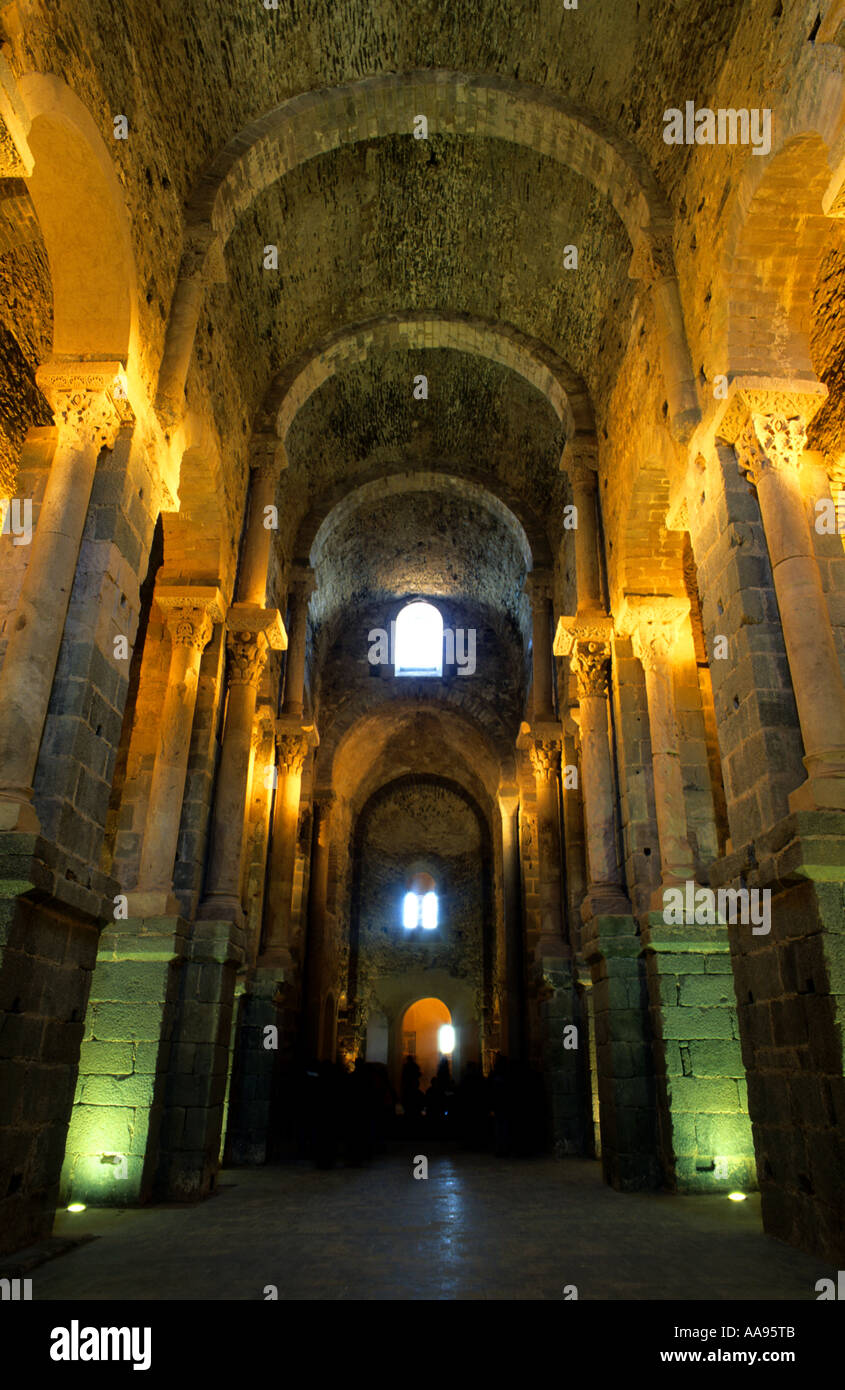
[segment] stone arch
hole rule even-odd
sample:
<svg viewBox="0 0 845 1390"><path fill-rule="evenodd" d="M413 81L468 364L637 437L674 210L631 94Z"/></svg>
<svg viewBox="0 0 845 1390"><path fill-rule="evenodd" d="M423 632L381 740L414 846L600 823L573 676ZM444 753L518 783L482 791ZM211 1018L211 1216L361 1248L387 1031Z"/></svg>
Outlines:
<svg viewBox="0 0 845 1390"><path fill-rule="evenodd" d="M385 776L382 761L390 736L420 713L419 698L391 701L389 713L383 704L361 709L345 718L336 720L324 733L318 752L318 776L321 783L330 784L358 809L387 781L395 780L396 774ZM450 779L464 786L466 793L483 807L486 798L492 813L500 781L515 780L515 752L505 730L489 730L472 717L472 711L465 709L456 691L428 704L423 714L430 712L440 728L453 739L464 755L463 763L450 762Z"/></svg>
<svg viewBox="0 0 845 1390"><path fill-rule="evenodd" d="M372 350L436 348L449 349L487 358L523 377L546 398L565 429L567 441L575 432L591 436L594 428L592 408L584 382L572 369L545 345L519 332L511 325L437 313L418 312L405 314L390 314L344 328L322 342L282 371L272 384L265 399L264 411L268 426L284 441L295 417L312 394L338 372L365 359Z"/></svg>
<svg viewBox="0 0 845 1390"><path fill-rule="evenodd" d="M225 276L221 254L240 216L268 185L309 159L351 143L412 132L414 115L429 109L431 132L497 139L524 146L568 166L609 199L626 230L632 246L631 274L650 284L657 275L663 288L656 302L664 333L676 346L663 363L672 405L673 427L685 438L700 417L672 250L672 217L668 204L643 154L584 108L574 106L558 94L498 76L432 70L405 74L381 74L331 89L299 94L244 127L221 151L196 186L186 205L183 268L174 294L158 388L159 408L167 415L183 390L204 285Z"/></svg>
<svg viewBox="0 0 845 1390"><path fill-rule="evenodd" d="M25 148L19 152L29 172L25 183L36 211L49 259L54 295L53 353L58 357L118 360L127 364L131 396L138 344L136 275L128 217L122 190L106 146L91 115L76 95L58 77L29 72L16 84L22 110L25 114Z"/></svg>
<svg viewBox="0 0 845 1390"><path fill-rule="evenodd" d="M407 470L395 465L385 465L383 471L363 481L358 477L347 480L337 496L312 509L304 519L297 536L295 550L297 554L315 556L309 562L316 567L317 559L313 552L319 551L326 534L336 523L373 499L390 494L422 490L451 491L470 498L488 509L515 534L528 569L550 565L551 554L547 537L539 518L508 494L506 498L494 479L487 477L483 480L454 475L446 470Z"/></svg>
<svg viewBox="0 0 845 1390"><path fill-rule="evenodd" d="M509 78L441 70L427 70L402 74L379 74L328 90L306 92L289 99L242 129L216 157L194 190L186 209L187 226L210 226L225 245L239 217L261 191L298 164L346 144L412 132L415 113L429 112L429 134L466 134L524 145L575 170L610 200L635 245L644 229L651 235L669 226L668 209L645 159L632 144L605 130L595 115L560 96Z"/></svg>

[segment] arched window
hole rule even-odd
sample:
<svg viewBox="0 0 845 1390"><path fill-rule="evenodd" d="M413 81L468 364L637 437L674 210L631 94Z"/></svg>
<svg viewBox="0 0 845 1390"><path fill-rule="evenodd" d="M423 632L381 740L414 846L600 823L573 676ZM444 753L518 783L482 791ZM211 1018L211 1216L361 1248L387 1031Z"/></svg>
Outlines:
<svg viewBox="0 0 845 1390"><path fill-rule="evenodd" d="M396 676L441 676L443 663L443 621L440 612L431 604L421 601L413 601L400 610L395 623L394 668Z"/></svg>
<svg viewBox="0 0 845 1390"><path fill-rule="evenodd" d="M434 881L429 874L419 873L414 876L404 896L402 919L406 931L420 928L431 931L437 927L439 918L439 905Z"/></svg>

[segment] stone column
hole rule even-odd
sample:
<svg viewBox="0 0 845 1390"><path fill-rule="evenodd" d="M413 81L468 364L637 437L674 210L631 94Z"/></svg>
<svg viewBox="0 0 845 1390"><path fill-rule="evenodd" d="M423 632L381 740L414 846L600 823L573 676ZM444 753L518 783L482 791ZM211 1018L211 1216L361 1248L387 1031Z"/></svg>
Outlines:
<svg viewBox="0 0 845 1390"><path fill-rule="evenodd" d="M303 732L290 732L281 719L277 725L278 771L271 846L269 882L265 914L262 964L276 964L289 971L293 966L291 951L291 912L296 856L302 773L308 750L308 742Z"/></svg>
<svg viewBox="0 0 845 1390"><path fill-rule="evenodd" d="M202 654L212 635L214 624L223 620L226 605L217 589L157 588L155 598L164 614L171 641L171 656L164 704L159 725L159 739L149 795L137 887L130 895L130 912L139 917L171 915L180 911L171 891Z"/></svg>
<svg viewBox="0 0 845 1390"><path fill-rule="evenodd" d="M238 584L238 600L264 607L270 558L273 528L267 525L267 509L274 505L280 472L288 465L282 442L273 435L254 437L251 450L251 477L249 493L249 512Z"/></svg>
<svg viewBox="0 0 845 1390"><path fill-rule="evenodd" d="M59 434L16 611L17 618L9 638L0 675L0 829L40 833L40 826L32 804L34 775L99 455L103 448L113 448L120 427L131 422L122 367L118 362L74 362L42 366L37 373L37 383L52 405Z"/></svg>
<svg viewBox="0 0 845 1390"><path fill-rule="evenodd" d="M663 889L695 878L694 858L687 836L687 821L675 705L672 662L682 625L689 620L689 600L671 597L626 595L618 619L620 630L631 635L634 654L642 664L645 674L652 757L655 805L661 858L662 886L657 892L655 906L662 904Z"/></svg>
<svg viewBox="0 0 845 1390"><path fill-rule="evenodd" d="M524 1055L523 946L523 930L521 906L518 811L520 800L518 787L505 785L499 788L499 805L502 827L503 863L503 893L506 1002L504 1050L510 1058L520 1058Z"/></svg>
<svg viewBox="0 0 845 1390"><path fill-rule="evenodd" d="M573 491L573 497L577 513L577 525L575 529L576 588L578 612L588 609L603 609L599 556L597 514L597 475L594 469L583 462L576 462L568 469Z"/></svg>
<svg viewBox="0 0 845 1390"><path fill-rule="evenodd" d="M675 438L682 442L687 441L701 418L693 366L685 331L683 311L670 237L643 233L634 250L629 269L630 277L640 280L652 299L659 346L662 375L668 400L670 427Z"/></svg>
<svg viewBox="0 0 845 1390"><path fill-rule="evenodd" d="M326 791L316 794L313 807L313 840L308 917L307 968L307 1004L306 1033L310 1054L318 1056L322 1041L320 1030L323 998L326 984L325 978L327 947L327 911L332 809L336 800L334 792Z"/></svg>
<svg viewBox="0 0 845 1390"><path fill-rule="evenodd" d="M590 625L581 623L577 617L560 619L555 650L570 657L570 667L576 678L579 702L582 785L589 881L589 891L582 907L582 916L631 913L631 906L624 888L616 825L616 782L609 735L608 687L612 622L609 617L598 618Z"/></svg>
<svg viewBox="0 0 845 1390"><path fill-rule="evenodd" d="M561 886L561 854L559 800L560 743L552 738L534 738L529 747L536 788L540 886L540 937L535 950L535 960L550 956L569 958L571 953L565 932Z"/></svg>
<svg viewBox="0 0 845 1390"><path fill-rule="evenodd" d="M807 781L788 796L791 811L822 809L845 810L845 691L797 469L806 443L807 416L796 411L794 400L781 412L766 406L765 393L748 393L748 407L734 441L739 467L756 487L772 568L773 578L803 740Z"/></svg>
<svg viewBox="0 0 845 1390"><path fill-rule="evenodd" d="M309 597L316 587L313 570L304 566L294 566L290 577L288 598L290 633L286 659L283 716L290 719L301 720L303 712L308 603Z"/></svg>
<svg viewBox="0 0 845 1390"><path fill-rule="evenodd" d="M195 226L187 230L178 279L172 302L157 390L156 410L165 423L173 423L181 417L184 404L184 390L193 349L198 321L208 285L226 283L226 271L221 242L211 226Z"/></svg>
<svg viewBox="0 0 845 1390"><path fill-rule="evenodd" d="M284 647L284 635L277 610L264 610L255 605L239 603L230 608L228 620L230 655L225 733L216 784L206 890L198 915L202 919L242 922L241 893L246 802L252 747L252 737L258 691L269 649Z"/></svg>
<svg viewBox="0 0 845 1390"><path fill-rule="evenodd" d="M551 576L545 571L539 570L528 575L525 582L525 590L530 599L532 612L533 700L533 722L554 720L552 680L551 603Z"/></svg>

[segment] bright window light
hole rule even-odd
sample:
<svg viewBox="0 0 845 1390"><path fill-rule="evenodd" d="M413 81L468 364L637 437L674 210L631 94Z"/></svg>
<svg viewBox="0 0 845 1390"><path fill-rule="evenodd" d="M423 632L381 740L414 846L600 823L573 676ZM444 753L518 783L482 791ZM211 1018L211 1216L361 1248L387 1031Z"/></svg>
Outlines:
<svg viewBox="0 0 845 1390"><path fill-rule="evenodd" d="M438 923L438 901L436 893L432 892L428 892L421 898L421 910L422 928L429 930L436 928Z"/></svg>
<svg viewBox="0 0 845 1390"><path fill-rule="evenodd" d="M415 601L405 606L398 614L395 625L394 668L396 676L441 676L443 657L443 621L439 610L429 603Z"/></svg>
<svg viewBox="0 0 845 1390"><path fill-rule="evenodd" d="M442 1025L439 1030L438 1035L438 1049L441 1054L448 1055L453 1052L455 1041L455 1035L454 1028L450 1025Z"/></svg>
<svg viewBox="0 0 845 1390"><path fill-rule="evenodd" d="M403 924L406 929L415 929L418 924L420 908L420 903L419 896L413 892L406 892L403 903Z"/></svg>

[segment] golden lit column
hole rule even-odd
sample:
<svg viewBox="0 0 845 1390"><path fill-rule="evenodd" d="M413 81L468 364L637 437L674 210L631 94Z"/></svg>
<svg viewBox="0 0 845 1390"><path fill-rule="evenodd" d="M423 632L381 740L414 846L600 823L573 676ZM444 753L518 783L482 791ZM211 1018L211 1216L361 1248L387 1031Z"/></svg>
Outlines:
<svg viewBox="0 0 845 1390"><path fill-rule="evenodd" d="M676 439L686 441L701 418L693 365L686 334L681 296L670 238L644 231L634 248L629 269L629 276L640 281L645 291L651 297L660 355L660 364L668 402L670 427Z"/></svg>
<svg viewBox="0 0 845 1390"><path fill-rule="evenodd" d="M550 957L569 957L570 949L566 939L561 888L561 852L559 798L560 742L551 738L534 738L528 747L534 773L536 793L539 861L540 937L535 950L535 957L538 961Z"/></svg>
<svg viewBox="0 0 845 1390"><path fill-rule="evenodd" d="M272 834L270 870L265 913L262 964L275 964L287 969L292 968L291 947L291 912L295 871L302 774L309 746L304 732L290 732L282 721L277 721L278 770Z"/></svg>
<svg viewBox="0 0 845 1390"><path fill-rule="evenodd" d="M265 890L272 796L272 780L275 773L275 721L270 706L265 703L257 710L253 729L251 765L249 775L248 810L245 833L247 852L245 857L242 899L247 908L249 935L249 963L254 964L260 948L261 927Z"/></svg>
<svg viewBox="0 0 845 1390"><path fill-rule="evenodd" d="M157 588L154 599L163 613L172 645L165 697L158 728L158 743L149 794L137 886L130 895L130 909L133 916L163 916L179 910L171 893L202 654L212 635L214 624L222 621L226 605L217 589Z"/></svg>
<svg viewBox="0 0 845 1390"><path fill-rule="evenodd" d="M328 891L333 807L336 801L336 795L329 790L315 794L313 809L313 842L308 917L307 968L307 1036L314 1055L318 1055L322 1040L320 1036L321 1011L326 982L325 977L328 940Z"/></svg>
<svg viewBox="0 0 845 1390"><path fill-rule="evenodd" d="M593 468L582 462L576 462L568 469L577 516L577 524L574 532L577 606L579 611L587 609L603 609L599 557L597 513L597 474Z"/></svg>
<svg viewBox="0 0 845 1390"><path fill-rule="evenodd" d="M689 600L665 596L625 595L617 621L620 631L630 634L634 654L642 664L645 676L652 759L655 807L661 858L662 886L658 893L662 907L662 889L695 879L694 858L687 835L687 820L675 702L672 658L677 648L683 626L689 623Z"/></svg>
<svg viewBox="0 0 845 1390"><path fill-rule="evenodd" d="M499 789L498 798L502 830L503 869L504 953L504 973L506 994L504 1051L513 1059L523 1056L522 970L523 938L520 886L519 829L518 817L520 801L519 788L515 785L502 784Z"/></svg>
<svg viewBox="0 0 845 1390"><path fill-rule="evenodd" d="M113 448L120 427L132 423L121 364L115 362L72 362L40 366L35 379L52 406L59 433L0 676L0 829L40 833L40 827L32 802L34 776L100 450Z"/></svg>
<svg viewBox="0 0 845 1390"><path fill-rule="evenodd" d="M560 618L555 650L570 657L570 669L576 678L581 755L581 787L584 815L589 887L582 908L582 917L630 914L631 906L624 888L616 820L617 789L610 739L609 712L609 676L611 653L612 620L608 617L596 616L589 625L577 618Z"/></svg>
<svg viewBox="0 0 845 1390"><path fill-rule="evenodd" d="M238 583L238 598L240 602L251 603L263 607L265 603L272 539L274 532L272 511L281 472L288 464L282 443L274 436L259 436L252 440L249 509Z"/></svg>
<svg viewBox="0 0 845 1390"><path fill-rule="evenodd" d="M186 232L178 278L172 300L157 393L156 410L165 423L173 423L181 417L184 404L184 391L193 350L197 327L207 288L212 285L225 283L227 278L221 239L210 225L192 227Z"/></svg>
<svg viewBox="0 0 845 1390"><path fill-rule="evenodd" d="M230 609L228 620L229 659L228 692L225 729L215 791L205 895L198 914L203 919L242 922L241 888L244 850L246 805L253 748L252 743L258 692L269 649L283 647L283 633L277 612L246 604L237 604Z"/></svg>
<svg viewBox="0 0 845 1390"><path fill-rule="evenodd" d="M757 410L751 407L734 442L739 467L756 487L769 553L787 655L805 751L803 760L809 778L789 796L790 810L845 809L845 690L800 482L799 465L806 443L807 420L803 414Z"/></svg>

